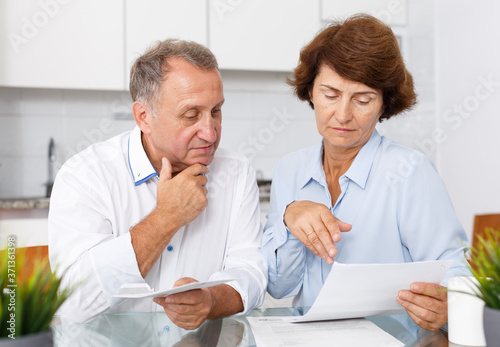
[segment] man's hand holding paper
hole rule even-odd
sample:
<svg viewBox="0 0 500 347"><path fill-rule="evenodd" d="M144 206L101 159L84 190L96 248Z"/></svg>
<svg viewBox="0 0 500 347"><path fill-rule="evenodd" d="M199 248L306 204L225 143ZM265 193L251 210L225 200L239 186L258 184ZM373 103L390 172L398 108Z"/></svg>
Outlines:
<svg viewBox="0 0 500 347"><path fill-rule="evenodd" d="M158 297L154 298L154 302L163 307L165 312L172 322L180 327L188 330L197 328L202 323L206 320L210 312L212 305L212 297L210 288L202 288L200 289L192 290L170 295L166 297ZM196 282L196 280L189 278L181 278L175 282L174 287L180 286L189 283Z"/></svg>

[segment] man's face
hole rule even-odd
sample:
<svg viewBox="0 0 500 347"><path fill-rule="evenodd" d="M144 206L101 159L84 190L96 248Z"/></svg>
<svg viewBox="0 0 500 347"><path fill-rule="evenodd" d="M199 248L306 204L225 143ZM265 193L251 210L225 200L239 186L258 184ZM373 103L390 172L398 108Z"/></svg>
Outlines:
<svg viewBox="0 0 500 347"><path fill-rule="evenodd" d="M176 173L196 163L207 165L212 162L214 155L220 141L222 116L221 107L224 101L222 81L218 70L202 71L183 59L175 58L168 61L171 69L162 85L159 98L155 110L157 114L156 119L152 114L148 114L149 133L145 133L144 144L149 157L155 167L162 157L167 157L172 165L172 172Z"/></svg>

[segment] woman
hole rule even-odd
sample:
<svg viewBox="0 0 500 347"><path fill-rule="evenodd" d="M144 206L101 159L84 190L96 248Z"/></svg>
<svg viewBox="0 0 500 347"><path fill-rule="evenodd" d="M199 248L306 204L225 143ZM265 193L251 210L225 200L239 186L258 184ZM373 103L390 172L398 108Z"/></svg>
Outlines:
<svg viewBox="0 0 500 347"><path fill-rule="evenodd" d="M275 165L271 194L271 206L264 232L263 248L269 267L269 292L275 299L296 295L294 305L311 306L325 281L334 260L343 263L395 263L442 259L455 260L446 277L461 275L466 271L463 244L468 240L456 216L445 187L430 159L418 152L395 143L379 135L375 128L376 124L411 108L416 102L412 77L406 69L395 37L390 28L375 18L367 15L357 15L343 22L335 23L325 29L302 50L299 64L289 82L300 99L308 102L314 110L318 130L324 139L321 144L285 156ZM402 290L395 300L403 306L411 319L422 328L429 330L439 329L447 322L447 296L440 285L425 283L413 283L410 291Z"/></svg>

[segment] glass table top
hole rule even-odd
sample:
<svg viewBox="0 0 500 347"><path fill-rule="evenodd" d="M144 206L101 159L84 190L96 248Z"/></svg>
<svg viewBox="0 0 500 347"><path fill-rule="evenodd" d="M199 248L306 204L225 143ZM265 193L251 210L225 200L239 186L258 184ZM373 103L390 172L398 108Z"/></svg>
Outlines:
<svg viewBox="0 0 500 347"><path fill-rule="evenodd" d="M86 323L71 323L66 317L56 316L52 325L54 346L118 346L122 347L135 346L157 346L196 347L203 346L238 347L256 346L250 325L244 316L234 316L222 319L207 321L196 330L188 331L180 328L173 324L163 312L153 312L151 313L108 314L101 315ZM445 331L430 332L415 328L405 322L404 316L381 316L366 318L408 346L448 346L447 336ZM259 317L266 316L289 316L302 314L301 309L291 308L268 308L253 310L249 316Z"/></svg>

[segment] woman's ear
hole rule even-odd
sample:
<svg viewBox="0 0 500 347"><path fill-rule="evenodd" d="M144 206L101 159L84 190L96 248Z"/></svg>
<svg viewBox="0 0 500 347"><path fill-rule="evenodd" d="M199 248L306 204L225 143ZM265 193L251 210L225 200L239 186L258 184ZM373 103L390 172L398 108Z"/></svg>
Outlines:
<svg viewBox="0 0 500 347"><path fill-rule="evenodd" d="M151 116L150 113L149 108L145 105L138 101L135 101L132 106L132 112L136 123L143 133L151 133L150 129L149 122Z"/></svg>
<svg viewBox="0 0 500 347"><path fill-rule="evenodd" d="M383 119L381 119L382 115L384 115L385 111L385 104L383 104L379 112L378 121L379 122L383 121Z"/></svg>
<svg viewBox="0 0 500 347"><path fill-rule="evenodd" d="M314 110L314 105L312 89L311 87L308 92L309 99L308 102L311 108Z"/></svg>

